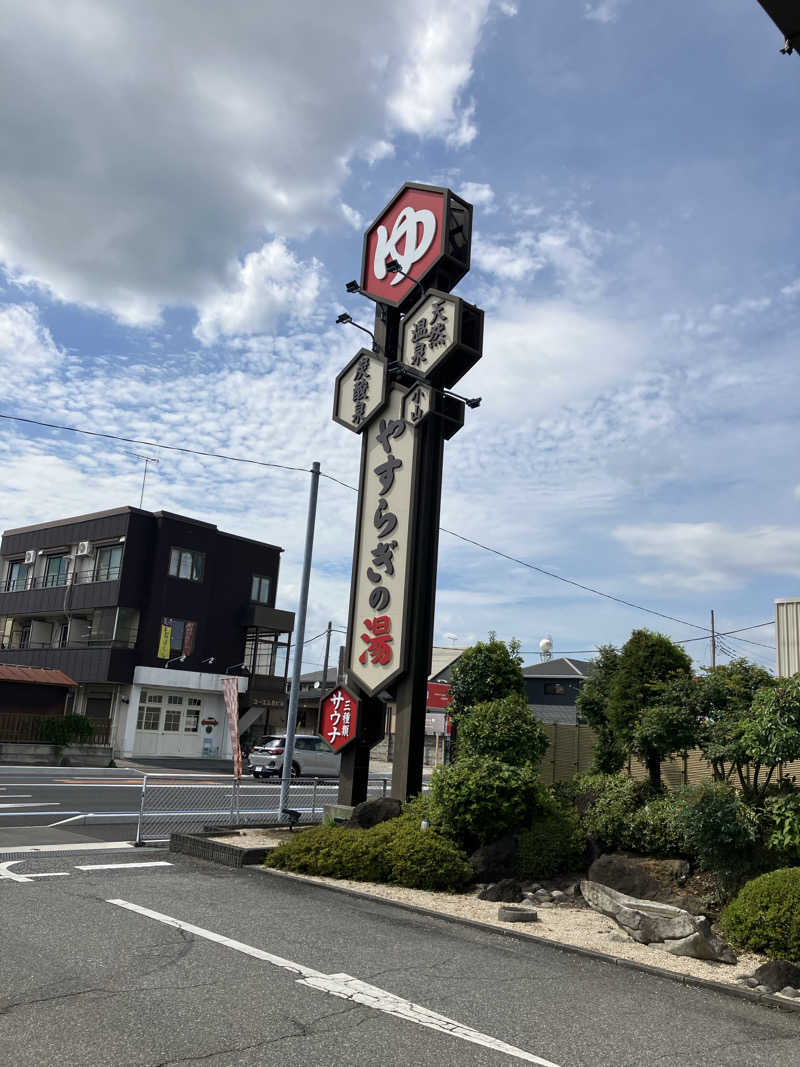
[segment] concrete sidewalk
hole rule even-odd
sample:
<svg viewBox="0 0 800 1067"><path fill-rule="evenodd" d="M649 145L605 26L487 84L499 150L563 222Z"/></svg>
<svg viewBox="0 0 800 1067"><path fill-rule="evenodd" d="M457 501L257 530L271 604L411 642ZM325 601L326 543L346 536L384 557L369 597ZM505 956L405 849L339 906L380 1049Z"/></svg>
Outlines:
<svg viewBox="0 0 800 1067"><path fill-rule="evenodd" d="M124 759L120 758L115 760L116 767L136 771L143 774L173 774L177 773L219 775L233 775L233 761L204 758L163 758L143 758ZM370 776L391 778L393 765L389 762L370 761ZM430 773L426 767L426 777Z"/></svg>

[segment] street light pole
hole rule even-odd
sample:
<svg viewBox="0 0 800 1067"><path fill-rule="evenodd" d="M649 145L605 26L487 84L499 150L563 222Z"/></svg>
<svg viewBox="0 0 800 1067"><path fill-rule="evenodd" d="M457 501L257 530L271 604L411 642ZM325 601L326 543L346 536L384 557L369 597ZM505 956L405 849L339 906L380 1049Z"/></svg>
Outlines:
<svg viewBox="0 0 800 1067"><path fill-rule="evenodd" d="M279 810L283 814L287 807L294 749L294 741L296 726L306 617L315 525L320 468L319 462L314 461L312 465L305 546L300 593L296 618L295 635L295 654L293 665L281 781Z"/></svg>

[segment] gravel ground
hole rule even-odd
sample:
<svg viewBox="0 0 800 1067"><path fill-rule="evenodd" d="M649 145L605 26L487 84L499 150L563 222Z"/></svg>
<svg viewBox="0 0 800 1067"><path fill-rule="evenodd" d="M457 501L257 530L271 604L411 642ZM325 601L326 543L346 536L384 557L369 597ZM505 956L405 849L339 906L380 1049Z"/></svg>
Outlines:
<svg viewBox="0 0 800 1067"><path fill-rule="evenodd" d="M380 898L412 904L454 916L476 920L506 929L521 930L551 941L583 947L641 963L659 967L681 974L732 984L740 977L751 975L767 958L751 954L741 954L735 966L673 955L663 949L634 942L611 920L588 908L571 904L538 909L539 922L531 924L516 924L498 921L498 903L478 900L475 894L452 894L417 890L366 882L304 876L310 881L354 889ZM246 847L260 847L276 845L287 838L287 831L251 831L241 831L238 837L227 836L218 839Z"/></svg>

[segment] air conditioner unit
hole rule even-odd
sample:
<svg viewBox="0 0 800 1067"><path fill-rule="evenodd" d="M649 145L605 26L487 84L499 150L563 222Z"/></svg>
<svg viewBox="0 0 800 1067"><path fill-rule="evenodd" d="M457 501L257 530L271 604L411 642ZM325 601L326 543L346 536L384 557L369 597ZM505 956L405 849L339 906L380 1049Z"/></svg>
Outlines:
<svg viewBox="0 0 800 1067"><path fill-rule="evenodd" d="M36 549L32 550L26 550L24 558L24 564L29 565L35 563L36 557Z"/></svg>
<svg viewBox="0 0 800 1067"><path fill-rule="evenodd" d="M77 551L76 556L87 556L91 554L92 546L90 541L82 541L78 543Z"/></svg>

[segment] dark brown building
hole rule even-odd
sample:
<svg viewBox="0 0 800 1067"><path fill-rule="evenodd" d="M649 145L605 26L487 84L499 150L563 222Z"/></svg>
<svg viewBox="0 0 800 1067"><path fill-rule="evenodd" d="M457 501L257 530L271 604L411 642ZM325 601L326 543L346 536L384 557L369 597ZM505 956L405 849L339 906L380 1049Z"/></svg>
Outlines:
<svg viewBox="0 0 800 1067"><path fill-rule="evenodd" d="M106 725L116 755L225 756L231 754L220 678L226 673L240 675L240 730L264 728L270 707L284 707L288 641L294 624L293 613L275 609L281 548L219 531L214 525L178 515L126 507L4 532L0 546L0 663L59 669L79 684L73 708Z"/></svg>

